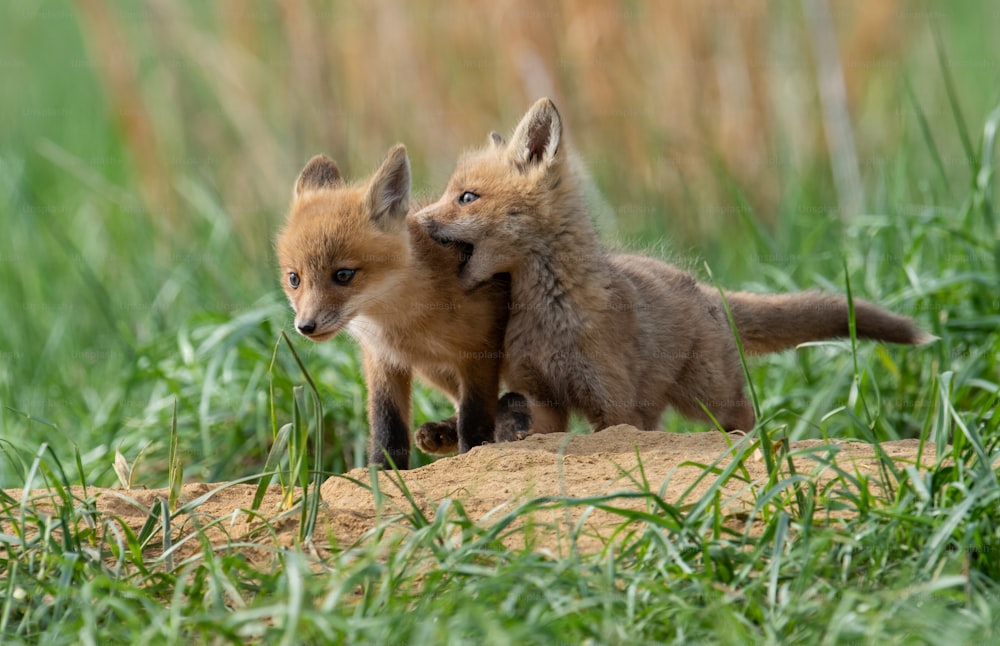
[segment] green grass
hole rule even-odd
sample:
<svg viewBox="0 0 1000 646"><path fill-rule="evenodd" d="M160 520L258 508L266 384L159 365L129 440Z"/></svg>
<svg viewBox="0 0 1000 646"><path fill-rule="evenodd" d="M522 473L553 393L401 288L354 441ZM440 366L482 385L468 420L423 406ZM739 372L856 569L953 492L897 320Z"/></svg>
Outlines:
<svg viewBox="0 0 1000 646"><path fill-rule="evenodd" d="M141 162L146 143L127 126L132 117L87 57L94 35L77 11L52 2L39 9L7 8L3 21L0 164L0 487L26 487L25 496L0 495L0 641L7 643L993 643L1000 628L1000 493L996 469L1000 439L1000 248L995 167L1000 79L983 61L997 60L995 12L973 2L943 12L932 28L907 13L897 16L912 38L895 80L876 77L865 86L864 133L888 133L882 148L861 139L864 210L841 219L825 156L801 156L791 131L769 123L780 191L772 204L731 167L733 151L706 150L719 193L710 207L699 190L665 196L643 160L668 143L643 110L618 106L643 121L638 144L621 145L621 123L595 121L574 132L600 194L641 248L677 262L726 287L774 291L819 287L864 297L914 317L941 341L918 349L836 341L750 362L763 434L731 449L743 457L761 440L854 437L876 442L913 437L938 449L937 465L924 471L879 459L886 491L846 469L821 489L805 481L780 454L769 480L754 489L760 534L731 530L713 492L674 507L655 496L661 482L640 483L641 513L624 497L537 499L487 527L469 518L457 501L442 502L431 520L417 506L372 533L395 527L394 545L341 545L319 560L303 545L274 549L274 567L250 566L237 544L187 559L150 555L149 547L166 548L179 501L152 507L142 532L98 515L88 492L72 494L70 486L113 486L119 451L136 486L163 487L180 482L255 481L262 474L288 487L364 464L368 434L358 350L346 337L316 346L283 334L292 318L277 285L270 245L301 160L331 146L360 175L399 137L411 147L420 191L435 193L457 150L512 122L529 102L463 103L446 143L424 141L422 99L367 113L355 104L350 119L322 129L323 110L303 112L302 96L267 90L285 78L278 59L243 57L243 38L282 41L276 19L265 6L246 33L195 21L185 47L207 33L228 50L229 69L211 57L194 66L188 48L162 60L149 24L123 4L110 4L137 62L137 91L164 154L160 177ZM621 517L620 541L597 554L505 548L502 542L532 510L563 506L609 510ZM585 88L605 82L601 66L557 66L570 117L588 115ZM455 96L488 96L500 91L448 49ZM414 393L415 424L449 413L442 396L420 387ZM242 71L255 100L226 102L221 69ZM775 49L800 35L797 15L774 10ZM336 91L355 102L366 86L337 66ZM705 464L706 477L721 483L743 477L737 460L727 471ZM318 502L313 489L291 509L307 524ZM705 430L669 413L664 428L682 432ZM726 224L691 238L700 218ZM56 492L52 507L39 504L42 488ZM847 518L828 519L828 507L850 512Z"/></svg>
<svg viewBox="0 0 1000 646"><path fill-rule="evenodd" d="M724 481L741 477L738 465L755 446L747 441L733 447L734 466L720 471L705 465L716 484L703 497L670 506L650 490L588 499L550 498L530 501L485 529L467 516L458 501L443 501L430 521L418 508L384 524L398 529L386 544L346 548L319 562L297 549L276 551L276 566L265 571L249 567L237 552L207 550L181 563L143 556L141 538L95 516L88 498L73 498L58 479L46 482L57 490L55 510L43 515L30 501L2 497L3 514L12 525L2 537L6 593L0 616L0 630L12 638L51 643L104 643L140 639L163 642L261 639L263 643L428 643L555 643L788 642L988 643L996 638L998 562L993 556L1000 526L1000 487L990 464L998 449L973 430L924 472L887 463L889 494L878 494L860 474L831 465L824 451L812 451L813 460L834 470L837 478L820 489L787 473L774 484L754 485L756 504L747 516L764 524L762 535L726 528L715 494ZM525 531L512 525L535 509L593 506L621 517L619 540L594 556L571 550L556 559L531 549L505 549L500 539ZM854 518L832 522L819 507L856 510ZM645 497L645 509L621 504ZM817 504L796 505L796 493ZM150 532L154 545L161 529Z"/></svg>

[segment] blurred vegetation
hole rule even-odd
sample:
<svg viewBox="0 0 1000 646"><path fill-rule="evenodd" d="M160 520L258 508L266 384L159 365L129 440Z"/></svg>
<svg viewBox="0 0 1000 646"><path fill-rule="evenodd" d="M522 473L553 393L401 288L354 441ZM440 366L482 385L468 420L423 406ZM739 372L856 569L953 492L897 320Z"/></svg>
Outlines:
<svg viewBox="0 0 1000 646"><path fill-rule="evenodd" d="M0 222L0 401L0 440L30 454L46 441L64 455L78 446L90 480L109 483L114 448L132 456L149 444L149 471L165 474L164 434L176 398L190 478L229 479L260 467L273 431L268 391L286 403L300 377L286 355L268 371L279 330L291 320L278 288L271 245L297 173L311 154L326 151L356 177L368 172L389 146L401 140L410 149L417 193L431 198L443 186L458 152L483 141L490 130L507 130L538 95L554 97L592 188L596 214L610 244L643 249L700 272L706 261L724 287L845 289L845 265L855 292L915 317L946 340L920 355L895 348L866 349L871 376L859 380L848 355L833 349L783 355L756 367L765 409L798 436L816 432L825 413L838 405L856 406L858 388L886 395L875 419L859 426L884 437L914 436L927 420L928 393L939 371L956 369L960 400L976 418L988 410L997 367L998 269L995 193L980 132L1000 97L1000 12L991 3L831 2L826 16L812 3L532 1L410 2L193 2L6 2L0 10ZM349 439L327 468L359 463L366 427L356 348L347 338L317 347L296 341L325 394L329 431ZM416 421L445 413L440 396L417 390ZM671 416L673 431L691 426Z"/></svg>

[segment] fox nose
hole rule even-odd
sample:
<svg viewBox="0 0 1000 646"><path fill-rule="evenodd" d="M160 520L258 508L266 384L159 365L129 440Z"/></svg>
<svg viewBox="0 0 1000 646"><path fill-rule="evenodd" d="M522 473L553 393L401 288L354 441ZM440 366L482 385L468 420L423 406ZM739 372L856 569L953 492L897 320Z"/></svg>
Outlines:
<svg viewBox="0 0 1000 646"><path fill-rule="evenodd" d="M418 211L414 218L424 227L428 227L438 226L438 224L435 220L433 210L429 208L425 208L419 211Z"/></svg>
<svg viewBox="0 0 1000 646"><path fill-rule="evenodd" d="M304 335L308 335L313 333L316 329L316 321L312 319L308 319L297 322L296 326L299 332Z"/></svg>

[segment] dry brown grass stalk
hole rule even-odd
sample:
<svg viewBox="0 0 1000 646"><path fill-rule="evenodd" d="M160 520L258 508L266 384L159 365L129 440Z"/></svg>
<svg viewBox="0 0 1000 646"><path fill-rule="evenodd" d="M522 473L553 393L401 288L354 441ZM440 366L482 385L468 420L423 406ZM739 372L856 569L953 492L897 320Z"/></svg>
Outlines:
<svg viewBox="0 0 1000 646"><path fill-rule="evenodd" d="M569 137L627 232L650 228L690 239L718 232L741 216L727 182L742 187L759 217L773 219L789 171L827 165L809 36L802 13L795 7L721 0L710 2L648 2L484 0L456 3L406 1L245 3L238 0L201 4L154 1L145 9L116 17L116 6L104 0L81 0L82 28L103 73L112 108L129 117L121 123L133 152L145 200L156 204L154 212L184 213L176 192L177 176L194 176L216 191L252 258L270 254L270 234L287 205L289 187L299 167L314 153L325 152L337 158L353 176L365 173L388 145L405 141L414 160L416 187L432 195L441 187L459 150L480 143L491 129L505 129L539 94L551 94L566 117ZM893 3L830 3L843 62L849 112L855 119L868 84L885 76L887 70L864 62L900 56L906 35L893 30ZM893 140L888 123L878 144ZM122 65L102 65L101 60L120 60Z"/></svg>

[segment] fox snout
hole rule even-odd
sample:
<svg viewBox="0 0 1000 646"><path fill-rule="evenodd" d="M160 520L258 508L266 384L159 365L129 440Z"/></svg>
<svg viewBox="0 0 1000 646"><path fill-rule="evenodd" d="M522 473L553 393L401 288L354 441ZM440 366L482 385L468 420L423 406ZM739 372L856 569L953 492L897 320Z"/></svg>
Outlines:
<svg viewBox="0 0 1000 646"><path fill-rule="evenodd" d="M303 336L312 339L319 328L319 324L316 315L297 313L295 317L294 324L296 331Z"/></svg>
<svg viewBox="0 0 1000 646"><path fill-rule="evenodd" d="M444 233L445 227L440 223L430 217L420 220L420 224L432 239L441 244L447 244L454 241Z"/></svg>
<svg viewBox="0 0 1000 646"><path fill-rule="evenodd" d="M446 246L456 246L460 252L461 262L463 267L472 257L474 250L474 245L472 241L459 237L452 226L435 219L434 215L428 208L416 214L418 222L432 239L439 244Z"/></svg>
<svg viewBox="0 0 1000 646"><path fill-rule="evenodd" d="M321 318L297 316L295 320L295 327L297 332L303 336L315 342L321 342L333 337L340 331L343 326L339 320L340 316L323 316L321 321Z"/></svg>
<svg viewBox="0 0 1000 646"><path fill-rule="evenodd" d="M416 214L417 221L430 237L438 243L444 245L456 245L461 249L464 261L471 257L476 240L469 234L473 233L466 227L462 227L446 221L429 206Z"/></svg>
<svg viewBox="0 0 1000 646"><path fill-rule="evenodd" d="M304 336L309 336L315 332L317 325L315 319L309 318L307 319L297 319L295 323L297 331Z"/></svg>
<svg viewBox="0 0 1000 646"><path fill-rule="evenodd" d="M317 342L326 340L336 335L345 325L344 311L339 307L335 307L316 298L310 298L307 293L296 303L295 299L289 298L295 313L294 325L297 332L303 336Z"/></svg>
<svg viewBox="0 0 1000 646"><path fill-rule="evenodd" d="M437 219L432 205L417 212L414 217L418 223L427 233L434 240L442 244L446 244L453 241L445 232L446 225Z"/></svg>

